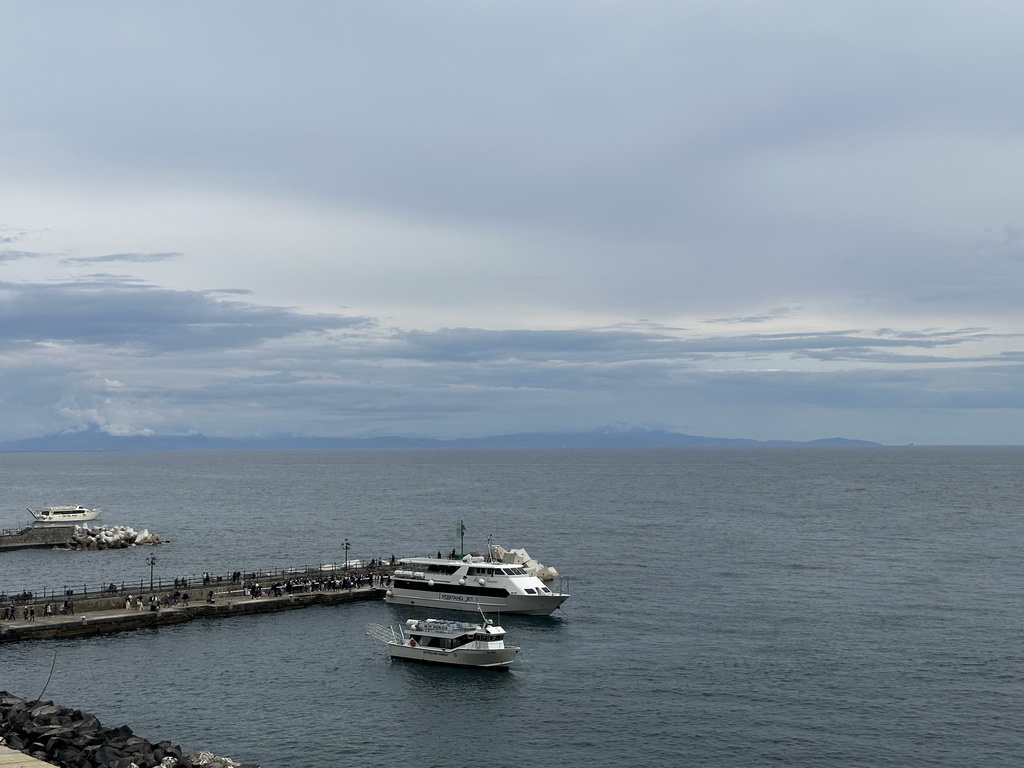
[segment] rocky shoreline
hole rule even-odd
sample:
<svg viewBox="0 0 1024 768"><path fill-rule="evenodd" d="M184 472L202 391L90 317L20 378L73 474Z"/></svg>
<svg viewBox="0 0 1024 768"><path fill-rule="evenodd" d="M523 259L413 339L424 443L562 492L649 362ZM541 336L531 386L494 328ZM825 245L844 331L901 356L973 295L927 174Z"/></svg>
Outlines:
<svg viewBox="0 0 1024 768"><path fill-rule="evenodd" d="M150 742L138 736L126 725L114 728L104 728L95 716L80 710L57 706L49 701L30 701L0 690L0 743L43 761L66 768L259 768L255 763L240 764L228 758L216 756L206 750L185 757L180 747L168 741Z"/></svg>

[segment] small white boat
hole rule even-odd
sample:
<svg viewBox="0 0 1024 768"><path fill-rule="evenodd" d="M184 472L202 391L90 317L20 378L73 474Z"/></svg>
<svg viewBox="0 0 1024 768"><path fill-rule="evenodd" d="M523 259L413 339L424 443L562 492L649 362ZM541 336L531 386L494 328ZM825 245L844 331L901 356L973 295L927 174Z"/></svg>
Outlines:
<svg viewBox="0 0 1024 768"><path fill-rule="evenodd" d="M44 507L38 510L28 510L37 524L67 525L94 520L101 514L101 509L88 509L81 505L60 505Z"/></svg>
<svg viewBox="0 0 1024 768"><path fill-rule="evenodd" d="M462 622L437 619L408 619L405 624L390 627L378 624L367 624L366 634L386 644L392 658L411 660L429 663L493 669L505 669L513 662L520 649L516 646L507 646L504 641L505 630L486 618L483 623Z"/></svg>

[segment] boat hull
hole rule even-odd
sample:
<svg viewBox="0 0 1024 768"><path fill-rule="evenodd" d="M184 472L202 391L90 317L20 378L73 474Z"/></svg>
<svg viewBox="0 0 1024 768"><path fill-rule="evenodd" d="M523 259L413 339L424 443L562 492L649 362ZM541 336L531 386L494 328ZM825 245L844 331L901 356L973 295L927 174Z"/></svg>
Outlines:
<svg viewBox="0 0 1024 768"><path fill-rule="evenodd" d="M450 650L422 647L414 647L404 644L388 643L391 658L426 663L466 667L493 669L504 669L511 665L519 651L518 647L512 646L496 649L459 648Z"/></svg>
<svg viewBox="0 0 1024 768"><path fill-rule="evenodd" d="M397 605L405 605L437 609L491 613L544 616L550 616L569 596L564 594L532 595L509 595L505 597L493 597L457 594L435 591L430 592L405 590L393 588L389 590L385 598L386 603Z"/></svg>

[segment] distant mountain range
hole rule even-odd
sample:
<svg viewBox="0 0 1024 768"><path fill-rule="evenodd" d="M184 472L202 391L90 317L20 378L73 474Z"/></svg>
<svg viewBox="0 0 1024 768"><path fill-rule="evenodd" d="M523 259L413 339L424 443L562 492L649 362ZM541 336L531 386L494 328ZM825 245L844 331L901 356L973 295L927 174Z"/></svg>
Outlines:
<svg viewBox="0 0 1024 768"><path fill-rule="evenodd" d="M93 452L192 451L339 450L564 448L621 448L747 446L880 446L880 443L836 437L805 442L707 437L653 430L601 430L567 433L524 433L475 438L442 439L394 437L352 438L320 438L285 436L252 438L224 438L193 435L114 436L94 429L0 442L0 452Z"/></svg>

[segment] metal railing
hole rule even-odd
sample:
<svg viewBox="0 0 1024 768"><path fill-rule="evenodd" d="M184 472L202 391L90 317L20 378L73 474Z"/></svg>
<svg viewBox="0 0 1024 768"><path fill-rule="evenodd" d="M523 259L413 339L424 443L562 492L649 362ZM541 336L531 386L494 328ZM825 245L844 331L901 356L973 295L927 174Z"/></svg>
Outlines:
<svg viewBox="0 0 1024 768"><path fill-rule="evenodd" d="M171 590L213 590L232 585L241 585L247 582L286 582L290 579L309 578L315 575L327 579L344 575L347 571L356 573L379 569L391 570L388 561L348 559L346 570L346 563L328 563L256 570L239 570L228 573L213 574L208 572L197 575L180 576L169 579L163 576L144 577L131 581L109 582L105 584L71 583L63 584L60 589L45 587L37 589L22 589L11 592L0 591L0 605L25 605L69 598L76 600L109 597L131 594L135 595L167 592Z"/></svg>

